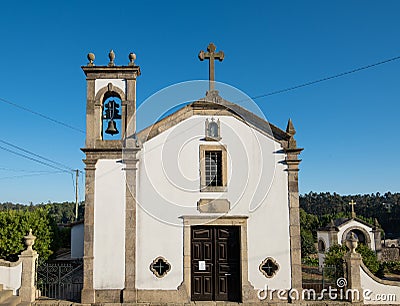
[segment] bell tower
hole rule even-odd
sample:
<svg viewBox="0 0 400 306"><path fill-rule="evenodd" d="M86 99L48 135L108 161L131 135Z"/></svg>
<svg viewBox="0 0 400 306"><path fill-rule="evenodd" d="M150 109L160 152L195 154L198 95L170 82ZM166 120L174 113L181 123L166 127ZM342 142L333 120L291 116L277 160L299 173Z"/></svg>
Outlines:
<svg viewBox="0 0 400 306"><path fill-rule="evenodd" d="M85 210L84 233L84 275L82 295L82 303L105 302L109 295L124 296L124 300L129 301L130 292L134 292L135 284L135 244L136 222L136 174L137 154L140 149L137 145L136 138L136 80L140 73L140 67L135 64L136 55L129 53L129 63L125 66L117 66L114 61L115 53L111 50L109 54L109 63L105 66L98 66L94 64L95 56L92 52L88 54L88 64L82 68L86 76L87 86L86 121L86 139L85 146L82 150L86 155L85 162Z"/></svg>

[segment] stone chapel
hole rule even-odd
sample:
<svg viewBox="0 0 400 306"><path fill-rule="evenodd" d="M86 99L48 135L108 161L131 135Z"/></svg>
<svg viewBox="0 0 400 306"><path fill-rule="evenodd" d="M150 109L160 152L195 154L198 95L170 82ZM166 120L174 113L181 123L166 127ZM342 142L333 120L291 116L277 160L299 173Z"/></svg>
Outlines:
<svg viewBox="0 0 400 306"><path fill-rule="evenodd" d="M344 245L346 240L350 234L354 234L357 238L359 243L367 246L376 253L379 260L381 257L382 246L381 237L381 228L376 218L374 223L376 224L372 225L357 217L354 208L355 203L353 200L348 204L352 206L351 218L339 218L331 221L327 226L319 228L317 232L318 250L318 256L319 266L324 266L325 254L333 244Z"/></svg>
<svg viewBox="0 0 400 306"><path fill-rule="evenodd" d="M300 289L302 284L298 185L299 155L302 149L297 146L294 136L296 132L290 119L284 131L240 106L225 100L214 87L214 59L224 59L223 51L216 52L215 45L211 44L198 55L201 60L209 60L210 77L209 88L204 97L181 108L140 131L136 131L136 87L141 73L134 54L130 53L127 65L118 67L114 62L114 53L110 51L108 65L98 66L94 64L94 54L88 54L89 63L82 67L87 81L86 128L85 159L84 281L81 303L106 303L189 304L196 301L250 303L262 303L257 297L257 291L266 287L273 289Z"/></svg>

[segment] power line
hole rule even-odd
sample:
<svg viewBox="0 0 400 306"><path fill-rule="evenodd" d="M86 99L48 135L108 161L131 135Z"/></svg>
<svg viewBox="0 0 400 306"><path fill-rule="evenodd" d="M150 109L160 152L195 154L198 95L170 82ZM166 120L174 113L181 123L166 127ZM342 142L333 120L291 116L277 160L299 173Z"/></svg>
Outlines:
<svg viewBox="0 0 400 306"><path fill-rule="evenodd" d="M2 143L10 147L18 150L24 152L24 153L21 153L6 147L0 145L0 149L4 150L11 153L27 159L49 167L56 169L63 173L69 173L71 176L73 184L74 182L74 172L76 176L76 182L77 184L78 175L81 171L77 169L75 170L70 167L63 164L40 155L32 152L21 147L0 139L0 143ZM1 179L17 178L22 177L42 175L47 175L52 173L43 171L43 173L29 174L25 175L15 176L0 178ZM77 190L78 186L73 185L74 193L77 194ZM23 154L25 153L29 154L30 155ZM6 169L8 168L3 168Z"/></svg>
<svg viewBox="0 0 400 306"><path fill-rule="evenodd" d="M72 129L81 133L85 133L85 131L63 122L45 115L33 110L26 107L10 101L3 98L0 98L0 101L25 111L31 113L35 115L43 118L57 124L61 125L70 129Z"/></svg>
<svg viewBox="0 0 400 306"><path fill-rule="evenodd" d="M400 56L398 56L372 64L364 66L348 71L331 76L326 77L313 81L308 82L298 85L279 90L274 91L269 93L258 95L259 96L250 97L250 99L257 99L282 93L290 91L304 87L316 84L322 82L337 78L354 73L374 67L394 61L399 60ZM243 101L245 100L240 100ZM236 101L239 102L241 101Z"/></svg>
<svg viewBox="0 0 400 306"><path fill-rule="evenodd" d="M19 169L15 169L4 167L0 167L0 171L18 172L33 173L54 173L54 171L53 171L45 170L47 171L41 170L29 170Z"/></svg>
<svg viewBox="0 0 400 306"><path fill-rule="evenodd" d="M52 168L65 172L69 173L71 172L66 170L53 165L39 160L26 155L12 150L2 146L0 146L0 149L27 159Z"/></svg>
<svg viewBox="0 0 400 306"><path fill-rule="evenodd" d="M74 171L74 169L56 161L49 159L40 155L27 150L23 148L8 142L0 139L0 142L5 144L9 146L36 157L42 159L46 161L62 167L68 170L69 171Z"/></svg>
<svg viewBox="0 0 400 306"><path fill-rule="evenodd" d="M63 171L51 171L53 172L43 173L32 174L20 175L4 177L0 177L0 180L11 179L13 179L27 177L41 176L53 174L57 174L64 173Z"/></svg>

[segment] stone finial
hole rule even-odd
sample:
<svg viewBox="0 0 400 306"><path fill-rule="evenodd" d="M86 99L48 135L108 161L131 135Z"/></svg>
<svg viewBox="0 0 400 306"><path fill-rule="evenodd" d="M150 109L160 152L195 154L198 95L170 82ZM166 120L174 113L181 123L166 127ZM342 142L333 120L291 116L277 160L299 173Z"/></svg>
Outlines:
<svg viewBox="0 0 400 306"><path fill-rule="evenodd" d="M89 60L89 64L88 62L87 66L94 66L95 54L93 53L88 53L87 58Z"/></svg>
<svg viewBox="0 0 400 306"><path fill-rule="evenodd" d="M108 54L110 61L108 64L108 66L113 67L111 66L115 66L114 60L115 58L115 54L113 50L110 50L109 54Z"/></svg>
<svg viewBox="0 0 400 306"><path fill-rule="evenodd" d="M30 229L28 235L26 236L24 236L25 242L26 247L27 245L27 250L30 251L34 250L32 248L32 247L36 239L36 235L35 237L32 233L32 229Z"/></svg>
<svg viewBox="0 0 400 306"><path fill-rule="evenodd" d="M130 66L134 66L134 62L136 59L136 54L135 54L131 52L128 57L130 62L129 63L128 65Z"/></svg>
<svg viewBox="0 0 400 306"><path fill-rule="evenodd" d="M333 230L334 228L335 230L335 225L333 220L332 218L329 224L329 229Z"/></svg>
<svg viewBox="0 0 400 306"><path fill-rule="evenodd" d="M374 225L376 229L380 228L380 225L377 219L378 218L374 218Z"/></svg>
<svg viewBox="0 0 400 306"><path fill-rule="evenodd" d="M291 119L289 119L288 122L287 126L286 131L289 135L294 136L296 133L296 131L293 124Z"/></svg>
<svg viewBox="0 0 400 306"><path fill-rule="evenodd" d="M350 253L356 253L356 251L355 251L358 245L358 239L355 233L354 232L350 232L347 236L346 243L346 245L349 249Z"/></svg>
<svg viewBox="0 0 400 306"><path fill-rule="evenodd" d="M297 143L295 139L294 138L295 133L296 135L296 131L294 127L291 119L289 119L288 122L287 126L286 131L289 135L290 137L288 143L288 148L293 149L297 148Z"/></svg>

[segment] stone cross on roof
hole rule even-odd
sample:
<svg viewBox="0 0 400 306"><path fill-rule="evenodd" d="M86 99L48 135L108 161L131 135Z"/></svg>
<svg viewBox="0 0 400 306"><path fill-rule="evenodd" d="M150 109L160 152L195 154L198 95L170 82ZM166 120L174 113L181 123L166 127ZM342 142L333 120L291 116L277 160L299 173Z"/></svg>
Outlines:
<svg viewBox="0 0 400 306"><path fill-rule="evenodd" d="M223 51L215 52L216 50L216 46L212 43L210 43L207 48L208 52L203 52L205 51L201 50L198 56L201 61L205 59L209 59L209 90L210 92L214 90L215 88L214 84L215 80L215 75L214 60L217 59L221 62L224 58L224 53Z"/></svg>
<svg viewBox="0 0 400 306"><path fill-rule="evenodd" d="M351 202L349 202L349 206L350 204L352 208L351 217L353 218L357 217L356 216L354 209L354 205L357 203L353 201L355 200L351 200Z"/></svg>

